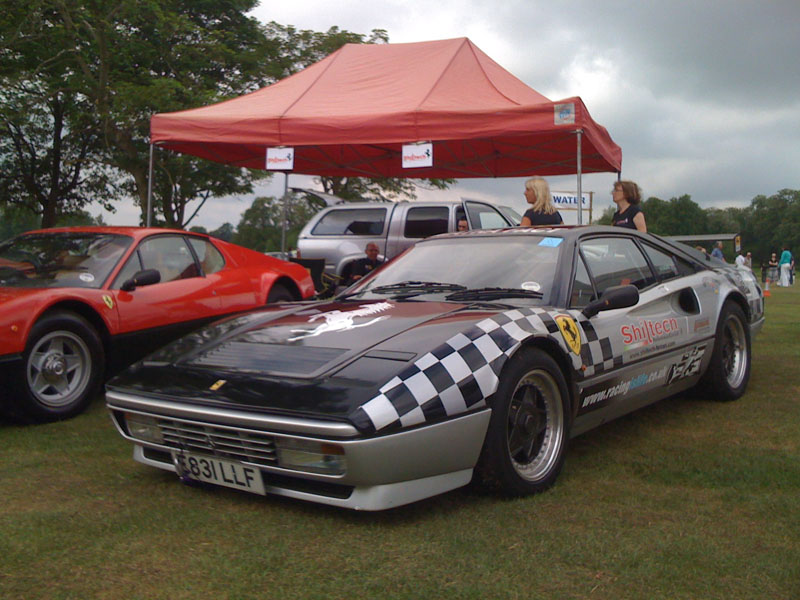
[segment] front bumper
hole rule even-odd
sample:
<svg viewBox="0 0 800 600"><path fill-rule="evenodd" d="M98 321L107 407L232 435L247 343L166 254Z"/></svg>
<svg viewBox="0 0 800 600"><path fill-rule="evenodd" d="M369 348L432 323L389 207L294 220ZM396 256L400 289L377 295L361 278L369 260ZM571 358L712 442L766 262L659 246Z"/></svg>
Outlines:
<svg viewBox="0 0 800 600"><path fill-rule="evenodd" d="M114 423L121 435L135 444L134 459L144 464L177 473L172 454L181 451L181 443L170 442L159 444L133 438L126 428L124 414L129 413L152 416L174 427L212 438L218 434L242 436L246 440L256 439L261 448L278 438L284 440L312 440L332 443L344 449L347 470L341 475L308 473L285 468L268 459L254 461L243 454L235 458L238 462L261 472L266 492L274 494L359 510L382 510L406 504L460 487L468 483L482 447L490 416L490 408L442 422L392 434L365 438L348 423L271 416L252 412L208 408L174 402L156 400L115 392L107 392L107 402ZM231 460L231 454L219 450L213 439L201 453Z"/></svg>

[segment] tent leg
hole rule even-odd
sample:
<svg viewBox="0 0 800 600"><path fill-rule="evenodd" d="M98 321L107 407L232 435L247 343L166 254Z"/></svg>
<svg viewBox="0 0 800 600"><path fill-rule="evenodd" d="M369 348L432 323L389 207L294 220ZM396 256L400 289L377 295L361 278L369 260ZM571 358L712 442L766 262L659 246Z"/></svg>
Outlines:
<svg viewBox="0 0 800 600"><path fill-rule="evenodd" d="M577 130L577 157L576 161L577 171L577 192L578 214L578 219L577 221L578 225L583 225L582 186L582 130Z"/></svg>
<svg viewBox="0 0 800 600"><path fill-rule="evenodd" d="M151 142L149 152L149 161L148 180L147 203L146 226L150 228L152 220L152 188L154 164L154 147Z"/></svg>
<svg viewBox="0 0 800 600"><path fill-rule="evenodd" d="M284 173L285 178L284 181L284 192L282 202L282 217L281 240L281 255L284 260L288 260L286 247L287 227L287 214L288 192L288 178L289 174L288 171Z"/></svg>

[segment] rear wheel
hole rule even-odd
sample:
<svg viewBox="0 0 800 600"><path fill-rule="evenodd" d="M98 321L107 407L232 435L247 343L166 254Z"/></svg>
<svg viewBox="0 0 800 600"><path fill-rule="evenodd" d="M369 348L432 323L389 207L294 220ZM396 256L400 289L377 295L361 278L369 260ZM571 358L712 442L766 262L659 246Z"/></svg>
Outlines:
<svg viewBox="0 0 800 600"><path fill-rule="evenodd" d="M492 402L492 414L484 446L476 471L478 478L483 485L511 496L520 496L540 492L553 485L562 468L567 445L570 414L566 382L556 362L542 350L530 348L520 350L510 361L501 375L501 380Z"/></svg>
<svg viewBox="0 0 800 600"><path fill-rule="evenodd" d="M719 401L731 401L740 398L744 393L749 381L751 366L751 345L750 332L745 315L740 306L732 302L727 302L721 311L715 335L714 348L709 366L700 384Z"/></svg>
<svg viewBox="0 0 800 600"><path fill-rule="evenodd" d="M102 343L96 331L85 319L74 313L58 311L47 315L38 321L32 329L23 358L23 369L17 390L12 399L12 410L15 416L27 421L44 422L70 418L82 412L90 402L102 381L104 362Z"/></svg>
<svg viewBox="0 0 800 600"><path fill-rule="evenodd" d="M291 292L282 284L274 284L270 290L267 299L268 304L280 302L290 302L295 300L295 298Z"/></svg>

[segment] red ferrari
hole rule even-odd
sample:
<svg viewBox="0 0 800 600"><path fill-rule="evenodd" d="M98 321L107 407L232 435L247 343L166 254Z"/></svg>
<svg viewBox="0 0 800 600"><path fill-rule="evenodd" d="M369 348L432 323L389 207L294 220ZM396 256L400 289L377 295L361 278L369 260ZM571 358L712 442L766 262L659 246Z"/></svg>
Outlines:
<svg viewBox="0 0 800 600"><path fill-rule="evenodd" d="M0 390L0 409L12 417L29 422L44 422L72 417L83 411L108 374L185 333L216 318L273 302L305 299L315 294L312 280L305 268L205 235L176 230L127 227L69 227L27 232L0 244L0 375L5 381Z"/></svg>

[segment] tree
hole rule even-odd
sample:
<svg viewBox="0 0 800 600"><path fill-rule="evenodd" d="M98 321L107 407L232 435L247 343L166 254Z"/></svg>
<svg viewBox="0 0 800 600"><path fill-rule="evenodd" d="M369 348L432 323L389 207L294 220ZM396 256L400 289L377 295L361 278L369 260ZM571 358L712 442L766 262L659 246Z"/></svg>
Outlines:
<svg viewBox="0 0 800 600"><path fill-rule="evenodd" d="M0 36L3 42L0 55L0 205L14 204L24 207L39 218L41 227L52 227L61 216L77 212L90 203L98 202L110 210L116 179L113 172L102 163L102 144L98 129L92 122L93 107L86 96L78 92L79 87L75 67L63 51L68 36L54 15L53 7L41 2L4 4L0 13ZM62 52L53 50L62 46Z"/></svg>
<svg viewBox="0 0 800 600"><path fill-rule="evenodd" d="M243 214L239 223L233 242L249 248L263 252L281 250L282 223L284 212L283 200L272 197L260 197L255 199L251 206ZM299 233L302 228L316 212L301 196L289 195L286 207L287 235L287 248L296 247Z"/></svg>
<svg viewBox="0 0 800 600"><path fill-rule="evenodd" d="M149 120L152 113L178 110L203 105L254 90L266 81L261 66L269 61L269 49L262 24L245 14L256 6L256 0L230 0L212 3L193 0L126 0L110 3L91 1L42 0L44 4L51 4L70 41L69 55L81 75L84 92L94 105L107 148L107 162L131 177L126 189L138 200L146 219ZM209 196L248 192L253 175L249 171L208 165L205 161L159 152L157 158L158 175L154 189L157 205L167 225L184 226L186 206L189 202Z"/></svg>

